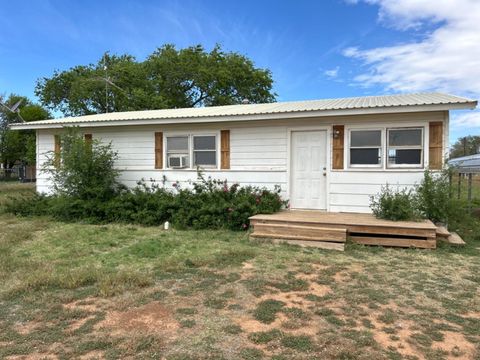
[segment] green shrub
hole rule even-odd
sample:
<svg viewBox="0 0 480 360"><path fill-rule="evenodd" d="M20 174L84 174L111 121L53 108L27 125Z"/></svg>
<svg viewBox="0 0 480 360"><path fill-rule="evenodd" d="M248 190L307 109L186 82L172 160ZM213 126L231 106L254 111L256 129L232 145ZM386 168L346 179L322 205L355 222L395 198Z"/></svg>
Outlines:
<svg viewBox="0 0 480 360"><path fill-rule="evenodd" d="M381 193L371 197L370 202L370 206L374 215L378 218L396 221L403 221L418 220L420 217L420 213L418 210L416 198L413 190L403 189L396 192L387 186L381 188Z"/></svg>
<svg viewBox="0 0 480 360"><path fill-rule="evenodd" d="M435 223L438 222L447 223L448 221L449 215L458 210L453 205L451 197L451 187L449 177L449 170L445 170L441 172L433 173L426 171L424 173L424 178L416 190L418 209L425 218L429 219Z"/></svg>
<svg viewBox="0 0 480 360"><path fill-rule="evenodd" d="M42 168L42 172L48 174L53 184L53 189L55 194L84 200L87 199L94 199L107 200L114 196L118 190L122 187L117 180L119 172L114 166L114 163L117 158L117 153L113 151L110 144L105 145L96 140L91 142L87 142L77 128L66 128L65 133L61 135L61 142L60 155L53 152L47 153L47 159Z"/></svg>
<svg viewBox="0 0 480 360"><path fill-rule="evenodd" d="M271 213L279 211L287 203L281 199L279 186L273 191L255 187L240 187L237 183L229 186L228 182L204 178L201 172L197 180L191 189L180 189L178 185L166 190L164 183L160 184L153 181L149 185L144 181L140 181L134 189L118 189L108 198L91 196L83 198L61 192L51 196L41 195L23 199L16 198L5 205L6 211L19 215L49 215L59 220L66 221L82 221L92 223L104 223L115 222L139 224L149 226L160 225L169 220L175 228L212 229L226 228L234 230L249 229L249 217L259 213Z"/></svg>

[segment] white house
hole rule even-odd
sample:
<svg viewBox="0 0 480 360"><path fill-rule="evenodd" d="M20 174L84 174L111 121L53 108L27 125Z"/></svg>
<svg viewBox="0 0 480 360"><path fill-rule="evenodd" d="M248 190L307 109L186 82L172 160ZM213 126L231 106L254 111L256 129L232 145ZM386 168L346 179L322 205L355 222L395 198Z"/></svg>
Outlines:
<svg viewBox="0 0 480 360"><path fill-rule="evenodd" d="M354 212L369 212L369 196L377 193L385 183L402 187L411 186L421 180L425 169L439 169L443 166L448 146L449 110L476 108L477 101L441 93L426 93L260 104L251 104L197 108L139 111L103 114L39 121L12 125L12 129L35 129L37 136L37 191L49 192L50 180L40 170L45 160L45 153L59 148L58 136L66 126L79 126L85 135L112 145L119 155L116 165L121 171L121 179L126 185L134 186L139 179L162 181L164 175L169 183L180 182L185 186L196 177L197 166L205 170L206 175L242 185L256 185L271 188L280 184L284 198L290 199L291 208Z"/></svg>

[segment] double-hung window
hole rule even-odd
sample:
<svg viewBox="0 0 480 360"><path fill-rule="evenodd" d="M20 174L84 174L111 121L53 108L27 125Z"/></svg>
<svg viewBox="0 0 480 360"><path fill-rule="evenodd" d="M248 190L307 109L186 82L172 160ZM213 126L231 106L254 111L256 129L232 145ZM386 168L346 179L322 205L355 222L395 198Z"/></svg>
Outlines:
<svg viewBox="0 0 480 360"><path fill-rule="evenodd" d="M350 130L350 136L349 163L351 167L380 167L382 163L382 130Z"/></svg>
<svg viewBox="0 0 480 360"><path fill-rule="evenodd" d="M166 153L167 167L176 169L202 167L205 168L215 168L217 165L217 139L216 135L174 135L170 136L166 135Z"/></svg>
<svg viewBox="0 0 480 360"><path fill-rule="evenodd" d="M194 135L193 138L193 156L194 166L207 167L216 167L217 162L216 149L216 136L212 135Z"/></svg>
<svg viewBox="0 0 480 360"><path fill-rule="evenodd" d="M387 167L422 167L423 161L423 128L393 128L391 129L387 129L387 150L388 158Z"/></svg>
<svg viewBox="0 0 480 360"><path fill-rule="evenodd" d="M190 159L189 140L189 136L172 136L166 138L166 152L167 164L168 168L186 168L190 167Z"/></svg>

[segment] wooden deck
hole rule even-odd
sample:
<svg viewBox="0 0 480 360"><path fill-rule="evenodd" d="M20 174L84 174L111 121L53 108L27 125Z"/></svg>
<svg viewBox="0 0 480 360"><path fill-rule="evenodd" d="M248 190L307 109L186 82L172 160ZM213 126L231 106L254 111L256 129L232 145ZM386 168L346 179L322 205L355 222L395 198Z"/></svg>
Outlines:
<svg viewBox="0 0 480 360"><path fill-rule="evenodd" d="M341 250L348 236L354 243L373 245L426 248L431 249L436 248L437 227L430 221L411 222L401 221L396 222L392 221L377 219L372 214L356 213L339 213L316 211L287 210L272 214L259 214L250 218L253 229L252 237L261 238L270 238L305 245L309 245L330 248L335 248L332 243L338 244L337 248Z"/></svg>

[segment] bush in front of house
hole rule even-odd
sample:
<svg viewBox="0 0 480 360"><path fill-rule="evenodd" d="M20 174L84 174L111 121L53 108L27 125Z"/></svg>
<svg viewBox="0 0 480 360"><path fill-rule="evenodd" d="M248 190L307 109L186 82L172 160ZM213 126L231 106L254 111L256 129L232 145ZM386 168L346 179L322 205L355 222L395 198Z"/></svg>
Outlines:
<svg viewBox="0 0 480 360"><path fill-rule="evenodd" d="M273 190L249 186L243 187L223 181L206 178L199 170L197 181L193 182L191 187L182 189L177 182L170 188L165 187L166 179L161 183L140 181L134 189L128 189L117 182L118 172L113 165L117 156L110 146L97 142L87 143L76 129L68 129L61 139L61 150L59 154L53 152L49 154L43 171L49 175L53 185L53 195L38 195L12 198L4 205L5 211L19 215L28 216L32 215L49 216L62 221L81 221L89 223L101 223L120 222L151 226L160 225L169 220L176 228L211 229L229 228L235 230L247 229L249 225L248 217L261 213L273 213L286 206L286 202L281 199L279 186Z"/></svg>
<svg viewBox="0 0 480 360"><path fill-rule="evenodd" d="M46 174L50 179L53 185L53 190L56 195L71 198L85 200L108 200L117 194L124 187L118 182L119 171L113 166L118 157L117 153L113 150L111 144L104 144L97 140L86 141L83 136L76 127L65 128L65 132L60 136L60 152L47 152L47 158L42 168L42 173Z"/></svg>
<svg viewBox="0 0 480 360"><path fill-rule="evenodd" d="M421 183L416 188L416 194L419 211L423 214L424 217L435 223L447 223L449 219L455 211L458 211L458 202L454 201L451 195L450 170L446 169L443 171L434 173L427 171L424 172L424 177Z"/></svg>
<svg viewBox="0 0 480 360"><path fill-rule="evenodd" d="M371 197L370 206L374 215L378 218L397 221L406 221L411 220L428 219L435 223L440 223L447 224L453 228L458 226L467 219L471 217L467 203L463 200L453 198L451 193L450 174L450 170L446 169L440 172L424 171L424 177L420 184L409 190L405 189L394 191L387 185L376 195Z"/></svg>
<svg viewBox="0 0 480 360"><path fill-rule="evenodd" d="M418 209L416 196L413 190L404 189L395 191L387 185L382 188L380 193L371 197L370 206L373 213L377 218L386 219L396 221L404 221L417 220L421 218L421 214Z"/></svg>
<svg viewBox="0 0 480 360"><path fill-rule="evenodd" d="M44 195L37 195L33 197L13 199L5 205L6 211L19 215L27 216L34 215L47 215L62 221L81 221L91 223L109 223L114 222L138 224L149 226L161 225L166 221L171 222L174 227L181 229L217 229L226 228L234 230L246 230L249 226L249 217L259 213L274 213L286 206L287 202L281 199L279 186L273 191L252 186L241 187L237 184L230 185L226 182L201 177L193 184L192 188L182 189L176 184L170 188L153 183L149 185L143 180L133 189L125 189L106 200L90 198L83 199L78 197L61 194L48 196Z"/></svg>
<svg viewBox="0 0 480 360"><path fill-rule="evenodd" d="M146 225L159 225L168 220L175 228L212 229L228 228L234 230L248 229L249 223L248 218L259 213L272 213L281 210L287 203L280 198L280 188L278 187L273 191L252 186L241 187L237 184L230 185L226 182L205 177L199 172L197 181L193 183L191 188L182 189L178 183L174 183L172 187L168 189L154 182L149 186L145 181L141 181L136 188L124 191L107 203L105 211L105 222L112 222L136 223Z"/></svg>

